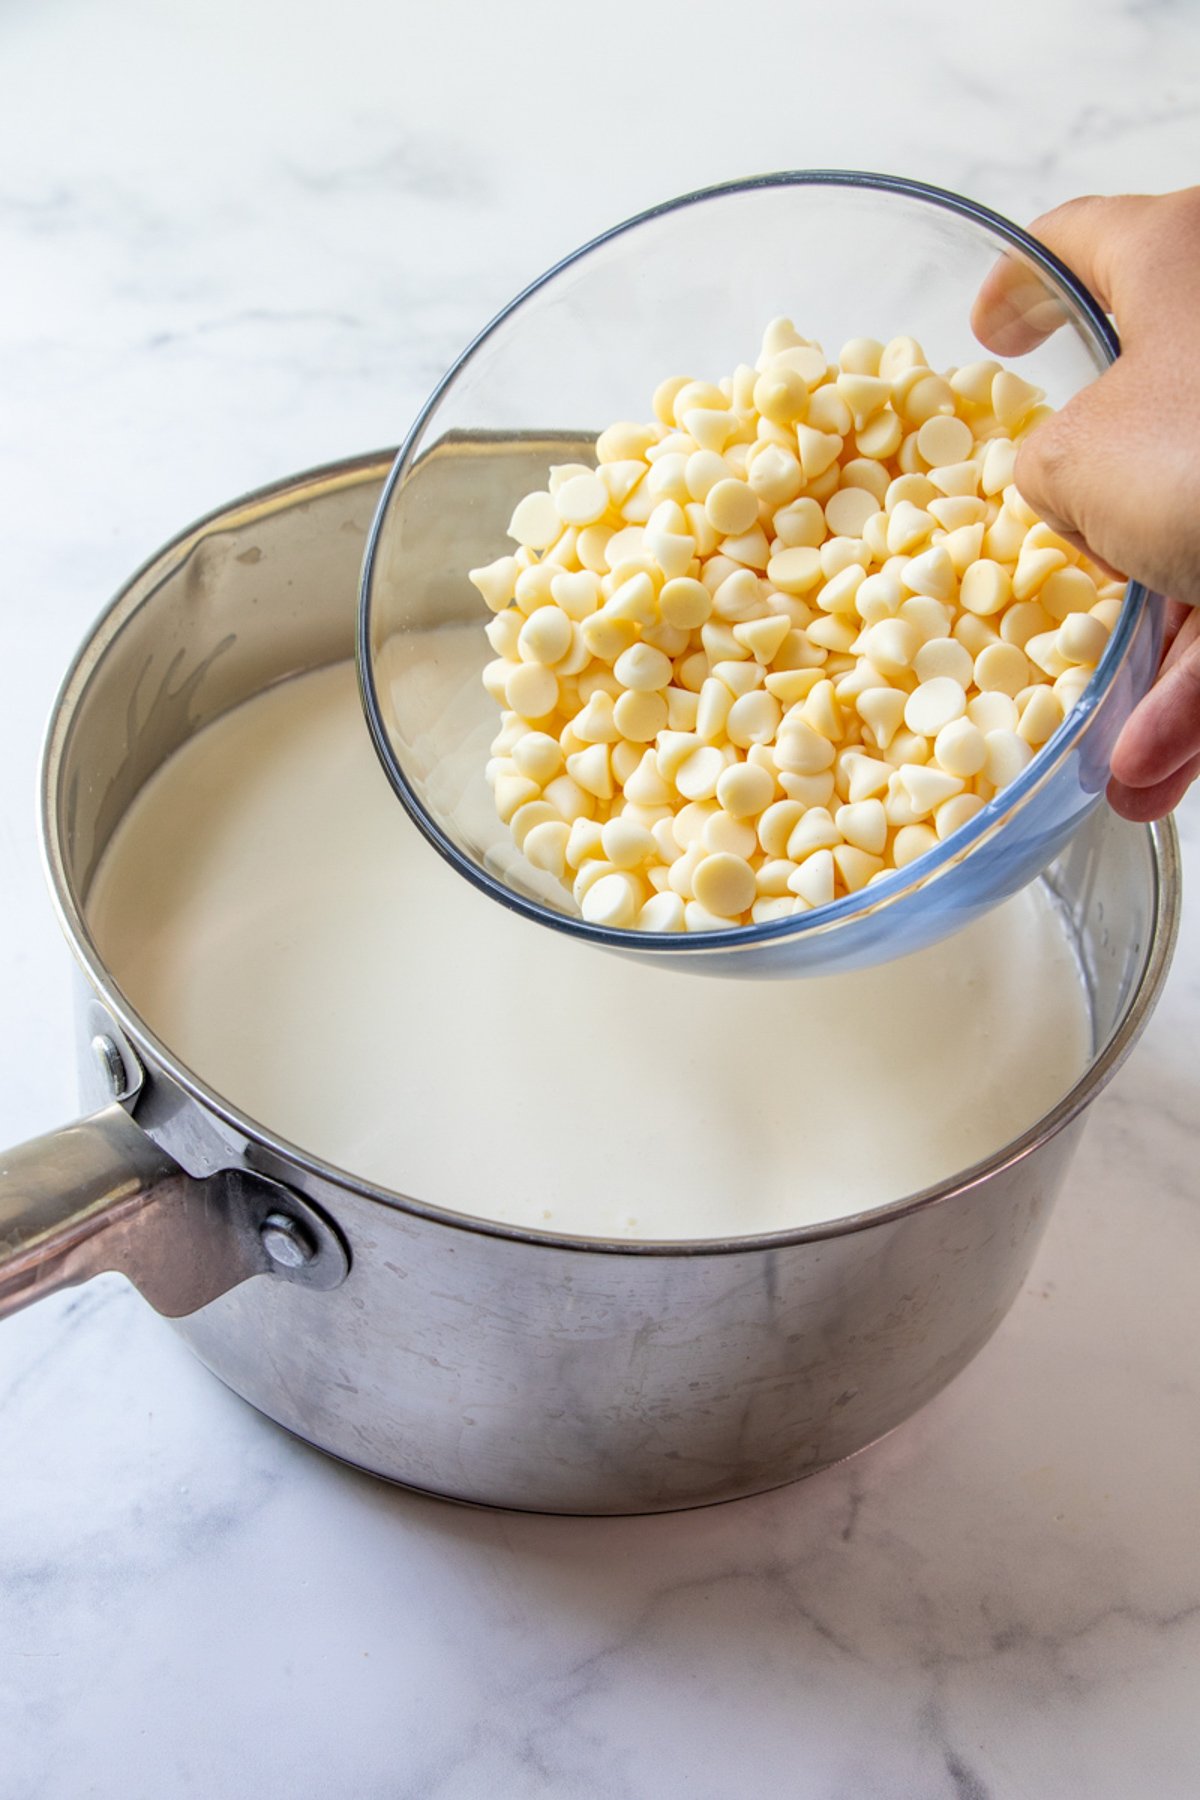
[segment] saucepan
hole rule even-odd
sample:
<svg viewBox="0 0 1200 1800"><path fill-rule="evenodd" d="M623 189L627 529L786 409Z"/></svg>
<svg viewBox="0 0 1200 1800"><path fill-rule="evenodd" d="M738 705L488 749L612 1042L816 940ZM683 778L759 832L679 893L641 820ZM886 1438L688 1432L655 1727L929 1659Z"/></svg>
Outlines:
<svg viewBox="0 0 1200 1800"><path fill-rule="evenodd" d="M55 904L78 965L78 1038L84 1118L0 1157L0 1313L107 1270L122 1271L223 1381L264 1413L323 1450L391 1480L458 1500L568 1513L650 1512L720 1501L793 1481L856 1451L912 1415L976 1355L1021 1290L1091 1104L1144 1027L1168 969L1179 910L1179 861L1172 825L1136 827L1098 810L1044 876L1073 932L1095 1022L1093 1056L1082 1080L1015 1143L940 1185L861 1214L765 1236L668 1243L608 1242L495 1224L373 1186L277 1137L191 1071L131 1008L99 954L85 921L89 885L112 834L142 786L177 748L212 719L282 678L353 656L358 568L392 453L337 463L258 492L205 519L161 551L120 592L77 655L53 712L43 765L43 848ZM545 446L488 441L463 446L463 476L478 494L499 459L544 458ZM430 523L429 556L462 559ZM322 1058L322 1019L313 1012L311 1054ZM453 1071L430 1068L428 1081L450 1083Z"/></svg>

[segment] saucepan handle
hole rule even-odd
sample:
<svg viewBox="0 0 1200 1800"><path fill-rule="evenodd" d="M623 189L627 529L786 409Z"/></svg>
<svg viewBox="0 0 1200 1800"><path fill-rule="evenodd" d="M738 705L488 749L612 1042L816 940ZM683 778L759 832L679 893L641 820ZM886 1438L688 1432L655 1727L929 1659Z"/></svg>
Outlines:
<svg viewBox="0 0 1200 1800"><path fill-rule="evenodd" d="M338 1230L317 1207L282 1184L248 1169L232 1168L198 1180L191 1177L134 1122L122 1104L114 1103L93 1114L0 1155L0 1318L53 1292L114 1269L126 1275L159 1313L172 1318L190 1314L256 1274L268 1274L314 1288L336 1288L348 1273L349 1255Z"/></svg>

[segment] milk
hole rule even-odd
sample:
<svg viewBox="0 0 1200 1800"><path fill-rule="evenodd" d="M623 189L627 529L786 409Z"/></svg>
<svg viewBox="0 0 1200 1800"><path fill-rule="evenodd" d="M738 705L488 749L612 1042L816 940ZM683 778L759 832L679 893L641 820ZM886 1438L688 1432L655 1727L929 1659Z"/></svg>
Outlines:
<svg viewBox="0 0 1200 1800"><path fill-rule="evenodd" d="M1043 889L1032 887L946 943L885 967L814 980L741 982L663 970L601 951L509 913L450 869L410 824L379 769L365 729L352 667L346 663L280 684L215 722L184 746L142 791L116 833L94 882L87 917L99 949L129 1002L190 1070L263 1127L346 1172L453 1211L570 1234L647 1240L722 1237L786 1229L867 1209L940 1181L1003 1146L1048 1111L1084 1070L1091 1041L1085 991L1061 920Z"/></svg>

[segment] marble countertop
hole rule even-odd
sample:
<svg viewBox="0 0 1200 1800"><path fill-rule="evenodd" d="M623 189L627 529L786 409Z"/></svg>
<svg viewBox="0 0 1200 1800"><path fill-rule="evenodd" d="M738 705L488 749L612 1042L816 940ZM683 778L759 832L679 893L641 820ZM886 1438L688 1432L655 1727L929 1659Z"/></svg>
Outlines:
<svg viewBox="0 0 1200 1800"><path fill-rule="evenodd" d="M750 1793L842 1800L1192 1800L1200 1790L1200 1192L1196 1189L1200 903L1188 895L1176 969L1142 1046L1099 1102L1026 1293L974 1365L908 1427L854 1460L790 1490L691 1515L592 1522L469 1511L390 1489L309 1452L220 1388L123 1282L110 1276L10 1319L0 1332L0 1792L5 1800L507 1800L723 1800ZM532 0L506 8L215 0L12 0L0 22L0 544L0 905L6 928L0 960L0 1144L49 1128L75 1111L68 965L40 874L33 810L38 742L58 681L87 625L126 573L185 522L267 478L396 439L438 373L482 320L535 271L611 221L687 187L764 169L810 165L888 168L963 190L1021 219L1076 191L1174 187L1195 179L1200 111L1200 14L1181 0L1013 0L999 15L945 3L831 9L771 0L740 12L652 0L618 17ZM1200 792L1180 816L1190 874L1200 869Z"/></svg>

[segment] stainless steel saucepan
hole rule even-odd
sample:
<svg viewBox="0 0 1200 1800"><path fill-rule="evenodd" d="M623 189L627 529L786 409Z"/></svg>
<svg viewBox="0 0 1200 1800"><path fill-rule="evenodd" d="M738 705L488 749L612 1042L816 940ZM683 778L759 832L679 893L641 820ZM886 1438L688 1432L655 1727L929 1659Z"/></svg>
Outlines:
<svg viewBox="0 0 1200 1800"><path fill-rule="evenodd" d="M353 655L357 577L368 527L392 457L378 455L325 468L255 494L203 521L156 556L121 592L81 650L54 709L44 763L42 836L54 898L79 967L79 1043L87 1118L0 1157L0 1313L108 1269L123 1271L216 1374L258 1408L317 1446L377 1474L441 1495L504 1506L585 1513L652 1511L720 1501L797 1479L857 1450L913 1413L969 1361L1004 1317L1025 1279L1090 1103L1127 1054L1155 1002L1169 963L1178 912L1178 852L1171 825L1141 829L1097 813L1047 875L1075 931L1095 1019L1094 1061L1078 1085L1022 1138L959 1178L862 1215L770 1236L688 1244L605 1243L487 1223L372 1187L274 1136L187 1070L127 1005L91 939L84 916L89 884L112 833L147 778L205 723L279 679ZM463 466L477 495L493 460L530 452L494 443L465 448ZM462 568L464 546L439 543L432 528L429 553Z"/></svg>

